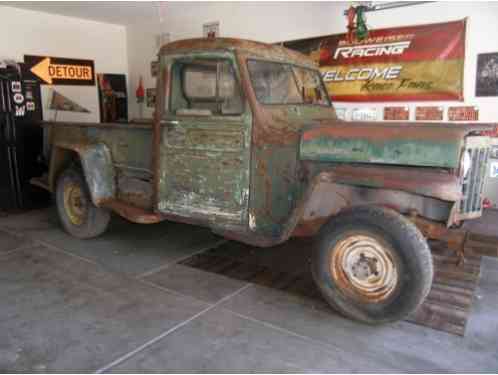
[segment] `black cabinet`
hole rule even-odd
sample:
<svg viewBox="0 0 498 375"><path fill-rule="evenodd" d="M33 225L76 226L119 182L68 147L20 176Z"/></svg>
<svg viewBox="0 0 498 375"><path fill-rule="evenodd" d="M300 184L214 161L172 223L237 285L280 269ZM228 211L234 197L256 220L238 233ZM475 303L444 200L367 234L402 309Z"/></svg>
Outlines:
<svg viewBox="0 0 498 375"><path fill-rule="evenodd" d="M29 208L46 205L49 198L47 193L39 188L31 185L28 181L33 177L39 177L46 171L46 164L43 160L43 130L39 124L42 120L41 94L39 84L30 78L28 74L24 73L22 65L0 67L0 209L7 210Z"/></svg>

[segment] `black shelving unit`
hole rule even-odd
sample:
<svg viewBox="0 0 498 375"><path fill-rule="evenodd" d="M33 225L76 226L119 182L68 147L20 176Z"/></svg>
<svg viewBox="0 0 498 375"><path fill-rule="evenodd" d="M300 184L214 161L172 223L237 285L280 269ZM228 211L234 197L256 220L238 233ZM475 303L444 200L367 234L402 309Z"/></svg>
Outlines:
<svg viewBox="0 0 498 375"><path fill-rule="evenodd" d="M48 194L43 190L31 185L28 181L33 177L41 176L46 170L46 164L43 159L43 130L39 124L42 120L41 96L39 83L30 77L29 73L24 72L22 64L17 64L0 67L0 209L6 211L17 209L27 209L46 205L49 199Z"/></svg>

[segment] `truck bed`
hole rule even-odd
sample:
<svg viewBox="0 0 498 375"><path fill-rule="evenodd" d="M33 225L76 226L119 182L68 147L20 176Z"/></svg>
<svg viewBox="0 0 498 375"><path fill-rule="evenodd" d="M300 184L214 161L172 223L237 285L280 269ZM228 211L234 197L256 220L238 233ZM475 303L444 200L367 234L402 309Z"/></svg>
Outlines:
<svg viewBox="0 0 498 375"><path fill-rule="evenodd" d="M44 127L57 126L87 127L108 128L115 128L138 129L150 129L153 123L153 119L140 119L138 120L134 120L130 122L125 123L121 122L111 123L80 122L55 121L43 121L39 124Z"/></svg>

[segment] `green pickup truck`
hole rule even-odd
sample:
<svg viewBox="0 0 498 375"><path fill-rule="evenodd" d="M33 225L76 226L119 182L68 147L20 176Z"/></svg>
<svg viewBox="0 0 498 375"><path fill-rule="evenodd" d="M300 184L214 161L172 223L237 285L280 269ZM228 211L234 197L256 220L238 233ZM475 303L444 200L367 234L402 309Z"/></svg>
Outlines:
<svg viewBox="0 0 498 375"><path fill-rule="evenodd" d="M66 231L79 238L95 237L106 231L112 211L135 223L148 224L168 220L205 226L223 237L261 247L275 246L293 237L316 237L312 258L312 275L327 302L346 316L368 323L382 323L402 319L419 307L429 292L433 276L432 258L427 238L444 240L457 252L462 252L465 233L458 227L463 221L481 216L483 207L481 194L489 151L489 138L479 132L490 129L490 125L468 124L374 122L344 122L337 118L318 69L308 57L278 46L244 40L219 38L182 40L165 45L159 52L159 72L154 120L149 123L123 124L47 123L51 149L49 172L45 179L32 181L54 193L61 222Z"/></svg>

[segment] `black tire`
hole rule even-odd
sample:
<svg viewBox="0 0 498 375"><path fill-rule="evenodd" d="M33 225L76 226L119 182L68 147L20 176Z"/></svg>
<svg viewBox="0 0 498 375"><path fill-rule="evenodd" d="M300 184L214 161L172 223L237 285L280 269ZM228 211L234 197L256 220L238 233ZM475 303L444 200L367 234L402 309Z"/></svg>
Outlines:
<svg viewBox="0 0 498 375"><path fill-rule="evenodd" d="M394 210L371 206L351 208L334 217L322 227L317 240L312 259L312 271L313 277L326 301L335 309L346 317L369 324L377 324L391 322L406 318L422 304L431 288L433 276L432 256L426 240L422 234L414 224Z"/></svg>
<svg viewBox="0 0 498 375"><path fill-rule="evenodd" d="M68 168L58 177L55 196L57 209L60 220L65 230L73 236L82 239L87 239L96 237L105 232L108 226L110 219L110 213L107 209L96 207L92 202L88 188L82 172L76 168ZM78 196L79 208L71 208L68 202L73 197L68 196L67 189L77 191L79 188ZM75 215L74 209L78 212Z"/></svg>

